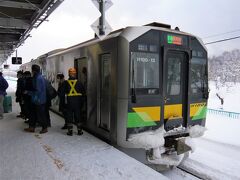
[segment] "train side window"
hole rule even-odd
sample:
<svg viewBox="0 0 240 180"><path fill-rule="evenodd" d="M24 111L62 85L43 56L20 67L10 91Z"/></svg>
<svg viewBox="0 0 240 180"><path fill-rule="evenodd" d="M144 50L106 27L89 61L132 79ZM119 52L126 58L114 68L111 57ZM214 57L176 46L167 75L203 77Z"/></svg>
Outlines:
<svg viewBox="0 0 240 180"><path fill-rule="evenodd" d="M131 55L131 88L135 88L138 95L139 94L158 94L159 92L159 55L156 53L150 53L136 52L132 52Z"/></svg>
<svg viewBox="0 0 240 180"><path fill-rule="evenodd" d="M190 77L190 82L191 94L195 96L198 95L202 96L205 91L205 90L207 87L207 68L206 59L193 57L191 60Z"/></svg>

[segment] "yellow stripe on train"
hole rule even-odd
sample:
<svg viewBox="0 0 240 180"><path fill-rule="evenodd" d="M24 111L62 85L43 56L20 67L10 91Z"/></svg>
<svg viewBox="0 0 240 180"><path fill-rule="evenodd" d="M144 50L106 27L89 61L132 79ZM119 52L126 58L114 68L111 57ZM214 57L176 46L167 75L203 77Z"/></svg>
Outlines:
<svg viewBox="0 0 240 180"><path fill-rule="evenodd" d="M164 108L164 119L170 119L168 120L174 119L174 117L182 118L182 104L175 104L171 105L165 105Z"/></svg>
<svg viewBox="0 0 240 180"><path fill-rule="evenodd" d="M190 104L190 117L192 117L196 115L199 111L201 109L206 106L206 103L192 103L194 104Z"/></svg>
<svg viewBox="0 0 240 180"><path fill-rule="evenodd" d="M152 121L160 121L160 108L161 110L160 106L154 106L152 107L134 107L133 110L137 113L138 113L139 116L144 116L142 115L148 116L148 119ZM143 119L147 119L145 118L147 117L143 118Z"/></svg>

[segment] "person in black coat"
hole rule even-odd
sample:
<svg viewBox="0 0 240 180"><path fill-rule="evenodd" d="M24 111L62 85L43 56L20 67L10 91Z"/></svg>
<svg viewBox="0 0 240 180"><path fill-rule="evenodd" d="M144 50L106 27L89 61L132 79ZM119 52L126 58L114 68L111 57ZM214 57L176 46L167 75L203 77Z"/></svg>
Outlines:
<svg viewBox="0 0 240 180"><path fill-rule="evenodd" d="M24 107L24 111L25 113L26 119L25 123L28 123L31 117L31 115L33 111L32 109L33 105L31 101L31 96L27 94L23 94ZM33 80L31 76L31 72L30 71L26 71L23 73L24 79L24 86L23 90L26 91L34 91L33 86Z"/></svg>
<svg viewBox="0 0 240 180"><path fill-rule="evenodd" d="M73 124L77 125L78 135L82 135L83 134L82 127L82 123L81 110L83 102L83 97L85 93L84 88L82 84L79 80L76 79L76 69L74 68L70 68L68 72L69 74L69 79L64 81L63 86L63 91L61 95L64 96L66 95L66 113L67 121L68 131L67 135L72 136L73 134Z"/></svg>
<svg viewBox="0 0 240 180"><path fill-rule="evenodd" d="M51 122L50 115L49 111L51 106L52 106L52 102L51 102L53 98L55 98L57 96L57 92L56 91L51 84L50 81L49 82L46 78L45 80L46 86L46 107L45 105L46 113L47 123L48 127L51 127Z"/></svg>
<svg viewBox="0 0 240 180"><path fill-rule="evenodd" d="M42 131L41 129L40 134L47 133L48 131L47 127L46 110L45 108L46 104L46 84L45 80L41 74L40 71L40 66L36 64L33 64L32 67L33 83L33 87L34 91L24 91L24 94L27 94L31 96L31 101L33 105L33 111L32 113L33 117L29 123L29 127L24 129L24 131L28 132L33 133L35 132L36 122L40 123L41 127L42 125Z"/></svg>
<svg viewBox="0 0 240 180"><path fill-rule="evenodd" d="M64 77L65 76L61 73L58 73L57 75L58 87L57 94L58 92L59 102L59 112L62 112L65 122L64 126L60 129L67 129L66 111L65 96L64 92L64 88L63 84L65 80Z"/></svg>
<svg viewBox="0 0 240 180"><path fill-rule="evenodd" d="M24 84L23 71L18 71L17 74L17 79L18 77L17 84L17 88L15 94L16 98L16 102L18 102L20 106L20 109L21 111L19 115L16 116L18 117L25 118L25 114L23 104L24 104L23 97Z"/></svg>
<svg viewBox="0 0 240 180"><path fill-rule="evenodd" d="M0 72L0 119L3 119L4 108L3 105L4 98L7 93L6 94L6 90L8 87L9 86L8 83L2 75L2 72Z"/></svg>

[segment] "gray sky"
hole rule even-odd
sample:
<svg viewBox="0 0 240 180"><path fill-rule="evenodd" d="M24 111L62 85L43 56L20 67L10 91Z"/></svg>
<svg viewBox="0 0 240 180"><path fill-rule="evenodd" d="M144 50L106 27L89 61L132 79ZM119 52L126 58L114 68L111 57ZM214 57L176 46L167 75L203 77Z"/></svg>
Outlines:
<svg viewBox="0 0 240 180"><path fill-rule="evenodd" d="M213 38L205 39L204 38L211 35L222 33L238 29L240 29L240 15L239 10L240 4L240 0L112 0L114 4L106 13L106 17L108 22L114 30L128 26L146 24L155 21L170 24L173 28L177 26L183 31L191 33L202 38L204 42L207 42L234 36L240 35L240 31L233 33ZM18 56L23 57L23 62L28 62L28 61L52 50L60 48L65 48L84 41L93 38L94 33L90 26L100 15L100 14L94 5L91 0L65 0L57 10L49 17L48 22L44 22L38 29L32 31L32 37L27 39L23 45L18 50ZM240 38L232 41L220 43L213 45L208 45L209 55L217 55L226 50L229 51L236 48L240 48Z"/></svg>

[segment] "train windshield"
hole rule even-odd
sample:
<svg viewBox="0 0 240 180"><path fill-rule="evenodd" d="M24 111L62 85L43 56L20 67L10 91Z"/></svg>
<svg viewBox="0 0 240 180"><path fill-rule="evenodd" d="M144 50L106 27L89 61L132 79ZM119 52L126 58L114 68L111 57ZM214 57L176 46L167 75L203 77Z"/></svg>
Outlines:
<svg viewBox="0 0 240 180"><path fill-rule="evenodd" d="M204 97L204 94L207 90L207 63L206 59L193 57L191 60L190 80L191 94L194 96L199 96Z"/></svg>
<svg viewBox="0 0 240 180"><path fill-rule="evenodd" d="M181 90L181 68L182 64L181 63L181 59L178 57L171 57L173 58L168 58L168 71L167 79L168 77L167 90L167 94L170 95L179 95Z"/></svg>
<svg viewBox="0 0 240 180"><path fill-rule="evenodd" d="M131 88L132 88L136 89L138 94L158 94L159 90L159 55L156 53L150 53L136 52L132 52L131 55L131 65L132 69L131 78Z"/></svg>

